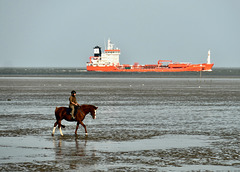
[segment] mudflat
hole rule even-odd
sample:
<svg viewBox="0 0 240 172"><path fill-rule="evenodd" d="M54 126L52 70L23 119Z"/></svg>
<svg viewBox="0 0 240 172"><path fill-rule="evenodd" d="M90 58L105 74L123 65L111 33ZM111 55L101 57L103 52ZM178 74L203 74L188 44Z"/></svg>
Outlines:
<svg viewBox="0 0 240 172"><path fill-rule="evenodd" d="M0 171L42 170L43 171L170 171L181 171L200 170L204 171L229 170L240 170L239 154L240 134L240 114L240 79L235 78L129 78L59 77L0 77ZM77 124L73 122L61 121L67 127L62 129L64 136L60 136L58 128L55 135L51 136L55 118L54 111L57 106L68 106L68 99L72 90L76 90L78 103L83 104L92 104L98 106L97 117L94 121L91 116L87 115L84 122L88 130L88 136L84 135L84 130L80 125L77 137L74 133Z"/></svg>

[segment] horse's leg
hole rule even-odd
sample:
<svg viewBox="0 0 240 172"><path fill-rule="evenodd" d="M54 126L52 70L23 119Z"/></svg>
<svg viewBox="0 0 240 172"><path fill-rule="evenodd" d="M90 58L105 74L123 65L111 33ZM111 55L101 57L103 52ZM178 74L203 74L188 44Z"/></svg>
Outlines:
<svg viewBox="0 0 240 172"><path fill-rule="evenodd" d="M63 134L61 128L61 120L58 120L58 126L61 136L63 136Z"/></svg>
<svg viewBox="0 0 240 172"><path fill-rule="evenodd" d="M84 127L85 131L85 135L87 136L88 135L86 127L82 121L80 121L80 124Z"/></svg>
<svg viewBox="0 0 240 172"><path fill-rule="evenodd" d="M55 131L57 124L57 122L55 122L54 127L52 132L52 136L54 136Z"/></svg>
<svg viewBox="0 0 240 172"><path fill-rule="evenodd" d="M77 131L79 126L79 122L77 122L75 133L75 135L77 135Z"/></svg>
<svg viewBox="0 0 240 172"><path fill-rule="evenodd" d="M63 135L61 128L60 126L59 130L62 137Z"/></svg>

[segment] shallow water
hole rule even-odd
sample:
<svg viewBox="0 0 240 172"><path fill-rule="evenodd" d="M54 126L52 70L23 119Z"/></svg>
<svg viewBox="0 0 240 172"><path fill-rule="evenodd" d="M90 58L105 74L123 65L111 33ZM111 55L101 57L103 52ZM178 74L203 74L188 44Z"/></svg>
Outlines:
<svg viewBox="0 0 240 172"><path fill-rule="evenodd" d="M55 170L60 171L181 171L192 171L240 170L239 152L240 142L240 114L240 79L222 78L214 79L178 78L82 78L60 77L0 77L0 153L0 171L42 170L47 171ZM84 136L84 130L81 126L76 137L74 133L76 124L65 121L61 122L67 127L63 131L64 137L60 136L58 129L54 137L50 136L55 122L54 111L56 106L68 106L69 93L74 89L78 92L77 96L79 104L93 104L99 107L97 111L97 119L93 120L89 114L84 121L88 130L88 136Z"/></svg>

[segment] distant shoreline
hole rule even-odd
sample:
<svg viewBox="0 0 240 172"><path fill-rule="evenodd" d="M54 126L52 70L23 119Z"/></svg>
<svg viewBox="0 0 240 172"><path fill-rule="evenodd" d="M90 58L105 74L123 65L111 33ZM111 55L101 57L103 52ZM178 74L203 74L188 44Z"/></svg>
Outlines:
<svg viewBox="0 0 240 172"><path fill-rule="evenodd" d="M7 67L1 67L0 70L0 77L77 77L110 78L240 78L240 68L213 68L213 71L209 72L203 72L205 71L199 72L90 72L85 69L87 68L74 68L52 67L13 67L15 68Z"/></svg>

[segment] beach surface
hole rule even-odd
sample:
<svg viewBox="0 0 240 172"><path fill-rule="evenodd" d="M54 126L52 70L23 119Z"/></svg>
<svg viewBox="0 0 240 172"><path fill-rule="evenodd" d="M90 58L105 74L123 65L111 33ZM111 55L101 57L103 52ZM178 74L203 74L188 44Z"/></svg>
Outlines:
<svg viewBox="0 0 240 172"><path fill-rule="evenodd" d="M219 170L240 171L240 114L240 78L235 78L123 78L119 77L109 78L86 77L82 78L72 77L24 77L0 77L0 171L136 171L215 171ZM67 127L62 130L64 135L60 136L59 130L52 136L52 131L55 120L54 112L56 107L68 106L68 99L72 90L76 90L78 103L83 104L92 104L98 107L95 121L88 114L83 122L87 126L88 136L85 136L84 130L80 125L78 135L74 134L76 122L61 121Z"/></svg>

